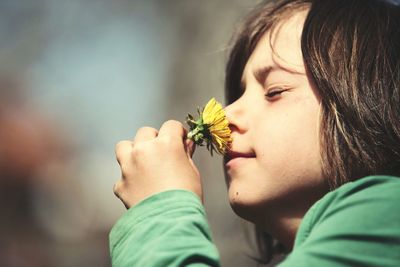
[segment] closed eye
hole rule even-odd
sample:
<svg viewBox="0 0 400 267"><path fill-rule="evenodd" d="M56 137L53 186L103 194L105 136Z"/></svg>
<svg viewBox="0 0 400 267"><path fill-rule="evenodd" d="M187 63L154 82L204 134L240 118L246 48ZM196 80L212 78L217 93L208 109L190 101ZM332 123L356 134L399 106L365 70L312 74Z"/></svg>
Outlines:
<svg viewBox="0 0 400 267"><path fill-rule="evenodd" d="M281 97L281 94L286 91L287 91L287 89L283 89L279 88L280 89L272 89L268 91L265 95L266 99L270 101L276 100Z"/></svg>

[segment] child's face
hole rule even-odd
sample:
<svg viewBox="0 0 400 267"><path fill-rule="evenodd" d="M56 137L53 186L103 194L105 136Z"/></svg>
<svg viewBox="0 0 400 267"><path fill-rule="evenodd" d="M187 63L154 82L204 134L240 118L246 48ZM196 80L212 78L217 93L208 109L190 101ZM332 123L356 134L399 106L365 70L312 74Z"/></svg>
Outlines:
<svg viewBox="0 0 400 267"><path fill-rule="evenodd" d="M242 78L244 92L240 98L226 108L227 115L231 125L233 141L232 146L232 154L226 157L226 168L231 206L241 216L256 223L265 220L261 217L270 212L279 213L283 216L295 216L302 217L311 204L328 190L322 177L319 142L319 124L320 100L306 74L301 51L300 38L306 13L302 12L283 22L281 26L277 28L271 39L269 33L265 34L255 48L245 67ZM270 41L275 52L271 51Z"/></svg>

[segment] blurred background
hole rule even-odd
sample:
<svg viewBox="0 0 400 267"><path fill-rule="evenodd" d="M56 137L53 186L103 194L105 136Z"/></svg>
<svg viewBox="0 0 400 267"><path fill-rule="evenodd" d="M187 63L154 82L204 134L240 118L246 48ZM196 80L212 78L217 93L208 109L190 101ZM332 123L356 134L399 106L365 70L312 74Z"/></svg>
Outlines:
<svg viewBox="0 0 400 267"><path fill-rule="evenodd" d="M126 210L112 192L113 184L121 177L114 153L114 146L120 140L133 138L137 129L142 126L160 127L165 120L174 119L184 122L187 112L196 113L197 106L203 106L212 96L223 102L224 67L232 34L240 19L256 4L256 0L86 0L25 0L0 0L0 205L1 209L0 232L0 265L6 267L60 266L64 267L111 266L108 247L108 234L112 226ZM223 266L257 266L248 255L256 255L252 243L247 241L245 224L233 214L228 203L222 169L222 157L212 156L203 148L197 150L194 157L204 179L205 205L215 242L219 249Z"/></svg>

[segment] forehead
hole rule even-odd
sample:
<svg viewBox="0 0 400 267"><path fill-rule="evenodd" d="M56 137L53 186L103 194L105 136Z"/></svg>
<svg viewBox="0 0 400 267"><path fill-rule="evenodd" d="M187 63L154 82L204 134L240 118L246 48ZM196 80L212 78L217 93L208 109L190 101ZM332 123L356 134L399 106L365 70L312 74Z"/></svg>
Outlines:
<svg viewBox="0 0 400 267"><path fill-rule="evenodd" d="M298 73L305 74L305 70L301 48L301 37L304 23L308 10L299 11L287 18L279 22L272 31L267 31L258 42L245 67L243 74L245 77L246 72L253 71L267 67L274 68L283 68Z"/></svg>

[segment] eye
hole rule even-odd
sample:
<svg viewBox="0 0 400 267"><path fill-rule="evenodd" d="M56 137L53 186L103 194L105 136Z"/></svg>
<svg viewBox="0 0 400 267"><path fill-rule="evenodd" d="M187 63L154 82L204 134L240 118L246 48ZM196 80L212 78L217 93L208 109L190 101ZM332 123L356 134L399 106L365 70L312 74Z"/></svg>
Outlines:
<svg viewBox="0 0 400 267"><path fill-rule="evenodd" d="M288 89L280 88L272 88L274 89L270 89L265 95L266 99L269 100L275 100L281 97L281 94L287 90Z"/></svg>

